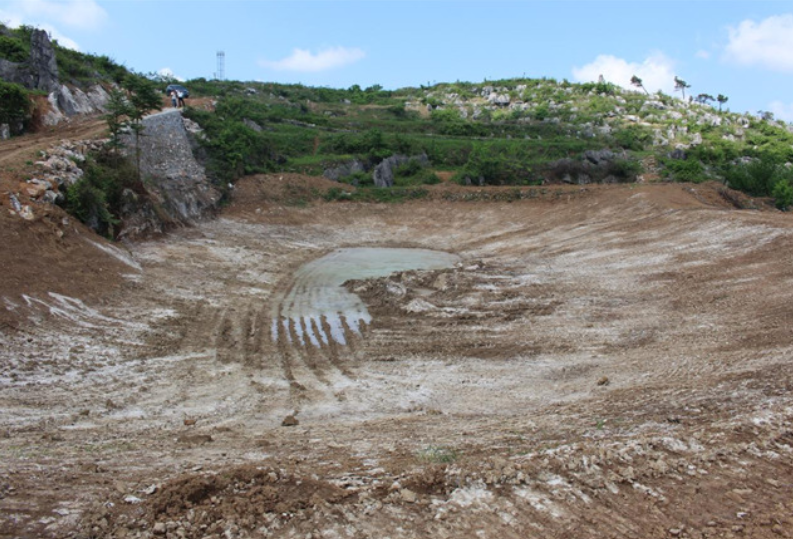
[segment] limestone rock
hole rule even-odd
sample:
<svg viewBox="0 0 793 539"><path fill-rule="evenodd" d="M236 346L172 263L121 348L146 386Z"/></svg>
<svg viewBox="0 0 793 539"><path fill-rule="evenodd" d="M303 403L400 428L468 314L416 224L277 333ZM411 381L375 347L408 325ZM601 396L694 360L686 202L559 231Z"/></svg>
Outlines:
<svg viewBox="0 0 793 539"><path fill-rule="evenodd" d="M33 87L48 92L53 91L58 85L58 69L55 52L49 39L47 31L35 29L31 34L30 67Z"/></svg>
<svg viewBox="0 0 793 539"><path fill-rule="evenodd" d="M373 175L375 186L380 187L389 187L393 186L394 180L394 172L396 168L413 160L418 160L422 166L426 166L430 163L425 153L423 155L410 157L402 155L394 155L384 160L376 166Z"/></svg>
<svg viewBox="0 0 793 539"><path fill-rule="evenodd" d="M57 99L58 108L67 116L74 116L78 114L88 114L94 112L94 107L86 94L81 90L77 88L71 90L67 85L61 85L58 90Z"/></svg>
<svg viewBox="0 0 793 539"><path fill-rule="evenodd" d="M400 490L400 496L402 500L408 503L415 503L418 498L417 494L413 491L409 489L405 488Z"/></svg>
<svg viewBox="0 0 793 539"><path fill-rule="evenodd" d="M324 177L334 181L338 181L353 174L366 171L364 164L359 160L356 159L345 164L339 165L338 166L326 169L322 172Z"/></svg>
<svg viewBox="0 0 793 539"><path fill-rule="evenodd" d="M16 63L0 58L0 79L19 84L29 89L43 90L47 92L54 91L58 85L58 68L54 49L49 39L48 33L44 30L34 29L31 34L31 41L30 56L26 62Z"/></svg>

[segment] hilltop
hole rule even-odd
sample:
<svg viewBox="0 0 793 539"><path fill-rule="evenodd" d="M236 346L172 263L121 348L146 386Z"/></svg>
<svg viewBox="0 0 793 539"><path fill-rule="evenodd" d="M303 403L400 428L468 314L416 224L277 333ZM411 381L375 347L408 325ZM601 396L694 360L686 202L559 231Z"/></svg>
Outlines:
<svg viewBox="0 0 793 539"><path fill-rule="evenodd" d="M789 125L772 118L733 113L702 102L621 89L608 83L577 84L546 79L517 79L480 84L458 83L387 91L377 87L338 90L278 84L196 81L190 83L198 93L217 96L216 113L188 110L186 114L204 127L210 172L227 182L247 173L280 171L318 174L356 186L413 187L446 179L465 185L526 185L610 183L663 180L699 183L712 179L757 197L770 197L776 184L781 182L777 204L781 209L790 205L790 167L793 160L793 134ZM394 164L384 180L376 170L387 156L420 157L420 165Z"/></svg>

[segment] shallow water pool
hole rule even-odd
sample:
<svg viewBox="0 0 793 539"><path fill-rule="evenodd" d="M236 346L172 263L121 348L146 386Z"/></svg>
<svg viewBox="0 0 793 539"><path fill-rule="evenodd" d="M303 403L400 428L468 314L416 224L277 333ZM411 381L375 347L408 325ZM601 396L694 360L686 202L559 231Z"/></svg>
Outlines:
<svg viewBox="0 0 793 539"><path fill-rule="evenodd" d="M459 256L450 253L425 249L391 248L347 248L336 250L304 265L295 272L294 283L289 292L279 304L274 306L272 330L273 340L277 341L281 334L291 341L295 339L302 345L310 344L317 346L328 344L330 339L342 345L346 344L345 333L351 331L360 335L362 325L370 324L371 318L365 305L359 297L341 286L345 281L386 276L398 271L440 269L450 267L460 260Z"/></svg>

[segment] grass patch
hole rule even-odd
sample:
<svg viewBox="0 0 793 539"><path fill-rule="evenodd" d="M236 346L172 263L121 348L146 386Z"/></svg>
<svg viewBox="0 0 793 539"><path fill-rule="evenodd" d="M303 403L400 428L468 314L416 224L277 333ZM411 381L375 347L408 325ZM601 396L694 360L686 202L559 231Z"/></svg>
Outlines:
<svg viewBox="0 0 793 539"><path fill-rule="evenodd" d="M418 460L423 463L436 464L447 464L455 462L459 457L458 451L452 448L445 446L432 446L432 445L424 448L417 452L416 455Z"/></svg>

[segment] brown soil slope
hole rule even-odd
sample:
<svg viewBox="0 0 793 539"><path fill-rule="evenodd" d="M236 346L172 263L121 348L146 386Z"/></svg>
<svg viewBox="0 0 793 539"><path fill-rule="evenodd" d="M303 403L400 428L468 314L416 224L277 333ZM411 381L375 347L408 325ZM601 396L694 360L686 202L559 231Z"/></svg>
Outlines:
<svg viewBox="0 0 793 539"><path fill-rule="evenodd" d="M323 180L275 176L248 178L236 190L236 202L214 221L133 247L130 260L116 257L119 288L63 283L56 290L45 279L13 313L20 329L3 328L0 370L0 537L161 537L779 537L793 530L793 407L791 370L793 309L793 217L779 212L737 211L719 195L717 186L637 185L541 189L512 202L481 202L504 191L485 190L472 202L470 192L439 186L428 201L389 205L337 203L290 206L297 189L324 189ZM294 269L337 248L354 246L424 247L458 253L463 262L447 270L405 273L349 284L367 303L373 322L348 344L301 345L295 335L277 331L279 307L294 286ZM27 259L34 277L43 254ZM62 259L77 265L80 252Z"/></svg>

